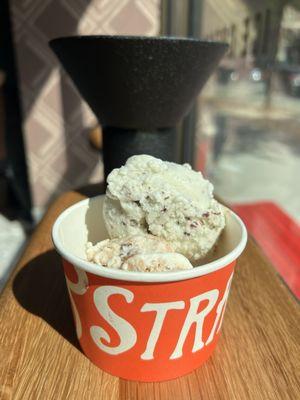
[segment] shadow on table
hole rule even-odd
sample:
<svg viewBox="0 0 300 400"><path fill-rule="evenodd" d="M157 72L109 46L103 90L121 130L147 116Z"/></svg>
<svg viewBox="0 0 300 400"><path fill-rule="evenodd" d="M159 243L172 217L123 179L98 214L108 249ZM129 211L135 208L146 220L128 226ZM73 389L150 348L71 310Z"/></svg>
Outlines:
<svg viewBox="0 0 300 400"><path fill-rule="evenodd" d="M49 250L33 259L18 272L13 282L13 292L19 304L31 313L40 317L74 346L81 351L77 337L72 315L71 307L68 295L60 256L53 250ZM105 192L105 187L103 182L96 184L90 184L75 190L84 196L91 197L101 194Z"/></svg>
<svg viewBox="0 0 300 400"><path fill-rule="evenodd" d="M80 346L75 331L72 314L63 271L60 258L54 250L50 250L33 259L18 272L13 282L13 292L17 300L27 311L40 317L79 350L81 351Z"/></svg>

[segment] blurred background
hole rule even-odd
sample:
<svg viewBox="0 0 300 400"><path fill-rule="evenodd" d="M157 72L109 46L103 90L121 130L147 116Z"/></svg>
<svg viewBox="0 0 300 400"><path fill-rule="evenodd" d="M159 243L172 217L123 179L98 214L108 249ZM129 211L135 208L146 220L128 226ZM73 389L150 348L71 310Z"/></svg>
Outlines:
<svg viewBox="0 0 300 400"><path fill-rule="evenodd" d="M53 199L64 191L103 179L101 128L48 47L48 40L59 36L104 34L115 35L166 35L198 37L229 42L230 50L209 81L191 112L179 127L182 162L189 162L212 181L217 196L232 206L244 219L250 231L293 292L300 297L300 186L298 177L300 164L300 0L51 0L37 1L2 0L0 8L0 248L2 257L0 263L0 291L4 284L31 232Z"/></svg>

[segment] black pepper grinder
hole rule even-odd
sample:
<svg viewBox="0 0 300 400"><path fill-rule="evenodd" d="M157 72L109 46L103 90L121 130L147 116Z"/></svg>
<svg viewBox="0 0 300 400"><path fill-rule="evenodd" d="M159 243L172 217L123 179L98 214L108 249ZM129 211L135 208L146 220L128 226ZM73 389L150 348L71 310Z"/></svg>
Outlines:
<svg viewBox="0 0 300 400"><path fill-rule="evenodd" d="M175 127L187 113L196 97L226 51L228 46L224 43L203 41L188 38L118 36L76 36L59 38L50 41L50 46L73 81L80 93L92 109L103 129L103 150L105 177L114 169L124 164L128 157L137 154L148 154L165 160L179 162L179 141Z"/></svg>

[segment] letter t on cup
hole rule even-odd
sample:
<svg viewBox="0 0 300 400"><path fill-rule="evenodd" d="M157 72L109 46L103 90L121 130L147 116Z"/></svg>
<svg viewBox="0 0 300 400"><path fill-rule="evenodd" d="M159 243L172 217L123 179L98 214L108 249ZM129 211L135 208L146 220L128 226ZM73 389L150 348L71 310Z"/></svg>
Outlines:
<svg viewBox="0 0 300 400"><path fill-rule="evenodd" d="M153 352L154 354L155 347L159 337L166 315L169 310L184 309L185 305L184 301L175 301L177 302L155 303L147 303L141 308L141 312L147 312L154 311L156 312L156 316L147 344L146 349L141 356L142 359L147 360L153 359L154 357Z"/></svg>

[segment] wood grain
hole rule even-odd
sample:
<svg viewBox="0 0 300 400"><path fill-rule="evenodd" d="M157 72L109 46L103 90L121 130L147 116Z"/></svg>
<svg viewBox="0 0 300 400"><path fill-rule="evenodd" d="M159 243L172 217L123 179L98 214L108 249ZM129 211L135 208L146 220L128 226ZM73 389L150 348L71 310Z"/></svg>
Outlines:
<svg viewBox="0 0 300 400"><path fill-rule="evenodd" d="M88 361L79 348L75 333L60 260L53 249L50 233L53 222L61 210L85 197L77 192L69 192L62 196L52 205L32 237L17 267L14 275L0 298L0 400L55 399L78 399L127 400L145 399L149 400L168 399L226 399L234 400L253 399L257 400L298 399L300 391L299 376L300 314L299 305L261 253L253 240L249 240L247 247L238 264L219 343L213 357L202 367L188 376L172 381L154 384L130 382L113 377L103 372Z"/></svg>

